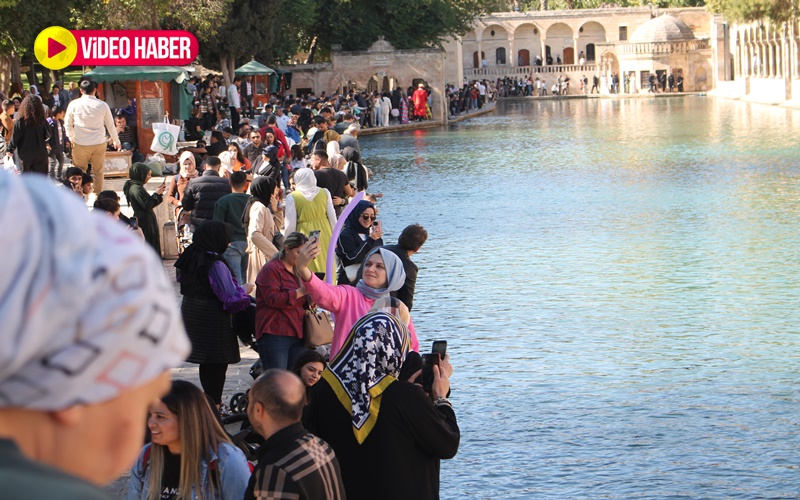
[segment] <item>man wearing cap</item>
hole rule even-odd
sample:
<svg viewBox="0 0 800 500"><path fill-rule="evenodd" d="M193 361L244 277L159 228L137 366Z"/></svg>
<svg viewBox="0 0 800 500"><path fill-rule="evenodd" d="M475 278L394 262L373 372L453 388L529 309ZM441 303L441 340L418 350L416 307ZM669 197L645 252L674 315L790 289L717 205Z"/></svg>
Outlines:
<svg viewBox="0 0 800 500"><path fill-rule="evenodd" d="M65 121L66 132L70 142L73 146L72 157L72 164L87 172L90 163L92 168L92 174L94 178L94 189L95 195L103 190L104 172L104 165L106 153L106 132L110 135L112 144L118 150L122 149L112 114L108 105L95 96L96 84L92 81L87 79L80 82L81 97L70 102L66 112Z"/></svg>
<svg viewBox="0 0 800 500"><path fill-rule="evenodd" d="M92 500L109 498L101 487L128 469L142 443L147 409L170 388L169 369L180 364L190 350L175 297L160 260L137 236L112 218L89 211L69 192L50 185L47 180L0 173L0 232L5 239L22 243L6 247L0 270L0 399L0 496L5 500L41 499Z"/></svg>

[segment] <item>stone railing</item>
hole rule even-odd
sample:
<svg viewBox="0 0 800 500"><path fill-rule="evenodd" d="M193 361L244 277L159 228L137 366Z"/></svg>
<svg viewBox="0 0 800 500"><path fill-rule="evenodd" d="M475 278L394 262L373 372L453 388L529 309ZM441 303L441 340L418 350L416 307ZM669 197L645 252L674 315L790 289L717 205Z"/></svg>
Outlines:
<svg viewBox="0 0 800 500"><path fill-rule="evenodd" d="M582 64L565 65L536 66L507 66L501 65L482 68L474 68L464 69L464 77L469 80L488 78L493 79L506 77L521 76L532 74L573 73L596 73L598 70L598 64Z"/></svg>
<svg viewBox="0 0 800 500"><path fill-rule="evenodd" d="M695 40L676 42L631 43L617 45L616 50L617 54L635 55L639 54L648 55L657 55L675 53L685 53L697 50L708 49L709 45L708 40L704 39Z"/></svg>

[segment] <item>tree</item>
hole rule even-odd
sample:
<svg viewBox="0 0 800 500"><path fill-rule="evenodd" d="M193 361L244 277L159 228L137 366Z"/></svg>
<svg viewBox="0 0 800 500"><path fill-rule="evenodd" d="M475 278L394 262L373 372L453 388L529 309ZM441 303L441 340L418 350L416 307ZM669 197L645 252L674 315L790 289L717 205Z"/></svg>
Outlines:
<svg viewBox="0 0 800 500"><path fill-rule="evenodd" d="M783 23L797 18L798 6L798 0L709 0L708 5L709 9L713 12L723 14L728 21L741 23L764 20L768 20L777 23Z"/></svg>
<svg viewBox="0 0 800 500"><path fill-rule="evenodd" d="M328 47L333 44L341 45L343 50L365 50L381 36L399 49L421 48L439 45L446 38L460 35L470 30L475 18L484 11L486 3L479 0L385 0L377 3L372 0L331 0L319 2L315 11L316 27L315 34L321 47Z"/></svg>

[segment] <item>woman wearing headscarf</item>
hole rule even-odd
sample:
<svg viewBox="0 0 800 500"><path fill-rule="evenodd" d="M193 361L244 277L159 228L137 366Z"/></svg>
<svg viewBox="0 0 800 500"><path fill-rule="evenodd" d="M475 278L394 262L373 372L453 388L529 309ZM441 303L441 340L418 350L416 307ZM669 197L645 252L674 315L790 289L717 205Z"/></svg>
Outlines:
<svg viewBox="0 0 800 500"><path fill-rule="evenodd" d="M356 285L358 271L366 256L373 248L383 246L381 225L372 225L376 220L376 213L374 205L368 201L361 199L348 216L337 241L336 252L339 262L337 276L337 283L344 284Z"/></svg>
<svg viewBox="0 0 800 500"><path fill-rule="evenodd" d="M309 235L311 231L319 230L320 251L317 257L309 266L312 272L324 275L326 271L327 255L327 250L332 234L332 230L336 223L336 216L333 206L331 196L327 189L317 187L316 177L312 169L301 169L294 173L295 190L286 199L286 234L296 231Z"/></svg>
<svg viewBox="0 0 800 500"><path fill-rule="evenodd" d="M265 370L273 368L288 369L303 350L303 321L308 304L307 294L295 273L296 262L300 249L309 239L299 231L288 234L283 249L263 267L256 278L256 324L255 335L260 357Z"/></svg>
<svg viewBox="0 0 800 500"><path fill-rule="evenodd" d="M284 211L278 207L278 200L279 188L274 177L261 176L254 179L250 187L251 198L245 206L242 218L242 222L247 234L247 250L248 256L247 283L255 283L258 275L264 265L280 250L275 244L275 235L280 233L284 219Z"/></svg>
<svg viewBox="0 0 800 500"><path fill-rule="evenodd" d="M398 379L410 347L409 332L403 320L382 307L366 314L353 325L337 354L333 356L320 381L314 386L305 423L308 430L324 440L333 448L339 461L347 498L353 500L378 498L390 500L413 499L431 500L439 498L439 460L452 458L457 453L460 435L455 414L446 396L449 390L449 377L452 370L446 357L435 369L431 398L418 385Z"/></svg>
<svg viewBox="0 0 800 500"><path fill-rule="evenodd" d="M134 163L129 170L129 180L123 185L123 192L138 221L138 225L142 230L146 240L155 250L160 255L161 250L160 243L159 229L156 216L153 209L163 201L163 194L166 189L166 184L161 184L152 195L146 191L145 184L150 180L152 173L147 165L140 163Z"/></svg>
<svg viewBox="0 0 800 500"><path fill-rule="evenodd" d="M199 378L204 391L217 406L221 407L223 390L228 364L240 362L239 346L232 326L231 315L245 310L250 304L250 298L246 290L236 282L227 266L223 255L230 241L229 230L224 221L208 220L199 225L193 235L193 242L183 253L174 265L182 296L181 311L192 346L192 352L187 361L199 364Z"/></svg>
<svg viewBox="0 0 800 500"><path fill-rule="evenodd" d="M176 214L182 206L182 201L186 187L190 180L200 175L196 167L196 160L194 154L189 151L184 151L179 158L180 172L170 179L169 186L167 192L167 202L174 207ZM188 224L189 213L187 212L183 214ZM183 225L184 221L180 221L180 225Z"/></svg>
<svg viewBox="0 0 800 500"><path fill-rule="evenodd" d="M366 191L368 187L368 181L369 177L367 169L364 167L359 151L352 147L347 147L342 150L342 155L347 163L345 165L344 171L347 176L349 181L354 184L356 188L356 192Z"/></svg>
<svg viewBox="0 0 800 500"><path fill-rule="evenodd" d="M333 313L336 319L330 356L335 356L341 348L353 324L370 310L375 301L402 287L406 277L402 262L395 254L382 248L375 248L369 252L365 258L362 275L356 286L344 285L335 286L324 282L311 271L308 266L320 252L320 245L312 240L307 243L300 252L295 268L311 299L322 308ZM419 346L412 320L408 320L412 351L419 351Z"/></svg>

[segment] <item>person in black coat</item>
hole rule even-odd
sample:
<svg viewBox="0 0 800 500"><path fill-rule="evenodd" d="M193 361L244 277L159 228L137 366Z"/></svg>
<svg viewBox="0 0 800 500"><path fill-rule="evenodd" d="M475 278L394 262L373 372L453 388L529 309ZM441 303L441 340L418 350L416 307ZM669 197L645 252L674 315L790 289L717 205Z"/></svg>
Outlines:
<svg viewBox="0 0 800 500"><path fill-rule="evenodd" d="M42 101L36 96L29 95L22 101L19 111L19 118L15 121L11 140L7 149L8 155L12 155L16 151L20 160L20 172L33 172L47 175L49 170L49 159L47 145L50 136L49 127L45 118Z"/></svg>
<svg viewBox="0 0 800 500"><path fill-rule="evenodd" d="M246 290L235 281L224 259L223 255L230 242L230 234L227 225L221 221L209 220L199 225L193 235L193 243L183 253L174 265L182 296L181 311L187 333L192 343L192 351L187 361L199 364L199 378L204 391L223 412L227 412L221 401L228 364L238 363L241 358L231 315L244 312L249 308L251 302Z"/></svg>
<svg viewBox="0 0 800 500"><path fill-rule="evenodd" d="M342 348L330 362L320 381L314 386L305 427L331 446L338 458L348 500L369 500L379 498L383 500L434 500L439 498L439 480L440 460L454 457L458 450L460 433L452 406L446 397L452 368L447 357L434 370L434 379L430 398L419 385L397 379L409 351L409 337L402 310L397 314L390 313L377 301L372 311L354 325Z"/></svg>
<svg viewBox="0 0 800 500"><path fill-rule="evenodd" d="M209 157L206 161L206 168L202 175L191 180L186 187L182 201L184 211L191 211L190 225L197 227L204 221L213 219L214 208L217 201L224 196L232 193L229 180L221 177L219 173L221 162L218 157Z"/></svg>
<svg viewBox="0 0 800 500"><path fill-rule="evenodd" d="M337 284L349 284L355 286L358 281L358 271L366 256L373 248L383 246L381 225L373 225L377 215L373 204L365 200L361 200L349 214L337 241L336 254L339 259L337 278Z"/></svg>

